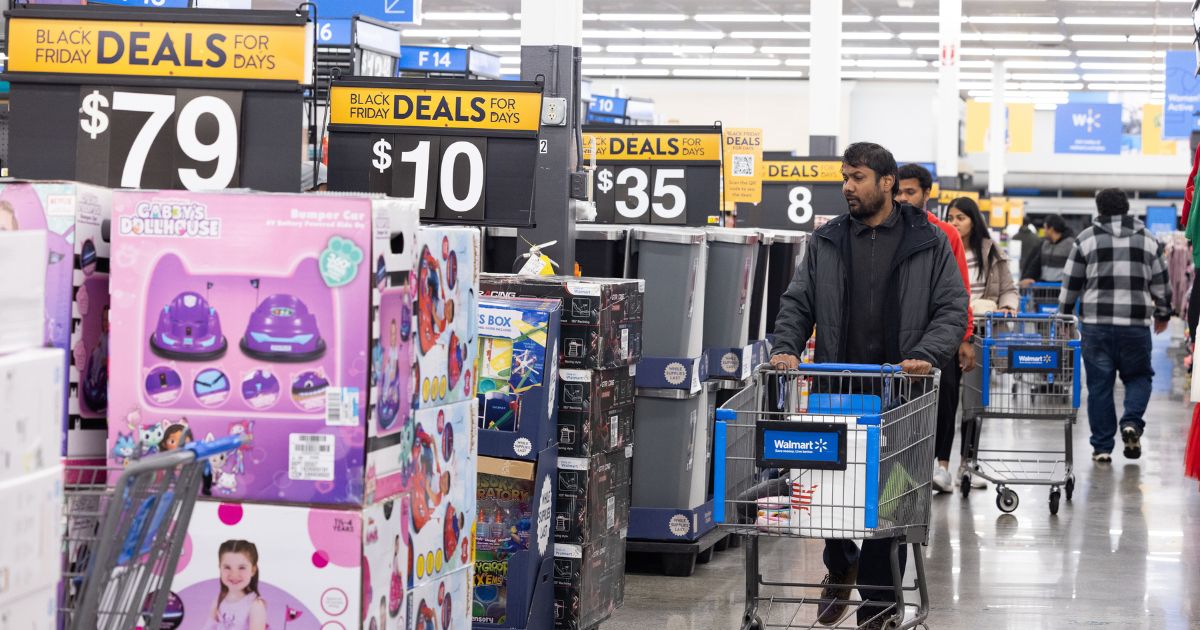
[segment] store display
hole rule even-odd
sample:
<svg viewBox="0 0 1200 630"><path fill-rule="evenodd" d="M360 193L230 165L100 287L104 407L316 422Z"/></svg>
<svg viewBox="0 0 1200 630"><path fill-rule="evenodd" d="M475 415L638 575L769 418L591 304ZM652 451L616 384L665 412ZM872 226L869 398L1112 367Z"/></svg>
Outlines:
<svg viewBox="0 0 1200 630"><path fill-rule="evenodd" d="M638 280L629 280L551 276L521 276L498 274L483 274L479 282L484 295L504 297L528 297L558 299L562 301L559 366L564 369L607 369L634 365L640 360L642 352L642 325L645 284Z"/></svg>
<svg viewBox="0 0 1200 630"><path fill-rule="evenodd" d="M625 550L626 534L623 529L608 534L587 545L559 544L555 546L554 572L555 594L555 628L559 630L586 630L594 627L606 618L623 603L625 583Z"/></svg>
<svg viewBox="0 0 1200 630"><path fill-rule="evenodd" d="M0 410L4 411L0 419L0 485L59 464L64 429L52 419L61 417L63 406L62 389L67 379L63 368L64 352L56 348L37 348L0 356Z"/></svg>
<svg viewBox="0 0 1200 630"><path fill-rule="evenodd" d="M0 520L0 575L4 578L0 584L0 607L6 607L15 600L58 585L61 573L61 518L63 499L63 467L57 463L35 472L6 480L0 484L0 505L4 506L6 517Z"/></svg>
<svg viewBox="0 0 1200 630"><path fill-rule="evenodd" d="M690 395L680 390L642 390L637 399L634 441L640 447L633 450L632 505L637 508L666 508L688 510L696 509L706 501L709 445L707 396L703 394Z"/></svg>
<svg viewBox="0 0 1200 630"><path fill-rule="evenodd" d="M415 285L416 298L413 318L414 347L417 361L415 379L420 392L415 407L421 408L475 399L478 349L477 328L479 273L479 233L477 229L423 226L418 232Z"/></svg>
<svg viewBox="0 0 1200 630"><path fill-rule="evenodd" d="M560 457L558 461L558 481L554 531L556 543L585 544L628 526L630 502L630 478L632 457L635 450L631 444L624 449L585 458Z"/></svg>
<svg viewBox="0 0 1200 630"><path fill-rule="evenodd" d="M0 271L7 280L0 284L0 321L6 322L0 329L0 354L40 346L44 344L46 305L45 301L46 273L30 272L46 266L46 262L34 263L45 259L47 234L41 230L10 231L0 228ZM12 216L0 206L0 213L5 229L15 221L15 212Z"/></svg>

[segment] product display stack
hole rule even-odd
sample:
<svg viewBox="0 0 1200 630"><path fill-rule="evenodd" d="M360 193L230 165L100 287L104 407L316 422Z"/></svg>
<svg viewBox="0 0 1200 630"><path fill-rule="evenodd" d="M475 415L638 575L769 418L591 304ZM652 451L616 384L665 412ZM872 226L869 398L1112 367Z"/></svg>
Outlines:
<svg viewBox="0 0 1200 630"><path fill-rule="evenodd" d="M436 621L444 628L469 628L472 545L469 519L475 512L475 380L477 237L473 230L418 228L418 211L408 202L353 196L132 191L114 193L113 230L111 391L108 453L112 465L197 442L238 434L246 441L241 449L212 461L201 499L195 506L167 609L179 628L210 628L212 621L262 618L269 627L418 627ZM230 565L254 570L250 581L226 579Z"/></svg>
<svg viewBox="0 0 1200 630"><path fill-rule="evenodd" d="M63 498L63 470L61 450L66 431L62 421L65 406L67 378L65 350L55 347L44 347L46 326L51 312L46 307L47 259L47 230L30 228L19 231L0 230L0 271L7 279L0 287L0 314L6 325L0 336L0 449L0 503L8 514L0 529L0 619L10 627L37 630L51 630L56 627L58 589L60 578L61 518ZM0 202L0 223L6 209L12 209Z"/></svg>
<svg viewBox="0 0 1200 630"><path fill-rule="evenodd" d="M557 430L558 469L553 521L554 547L553 573L554 591L554 626L561 629L580 630L595 627L615 610L623 599L625 549L631 492L630 479L633 450L634 380L642 351L642 327L645 284L638 280L626 280L541 276L533 277L484 274L481 284L485 296L517 296L557 300L562 305L557 402Z"/></svg>

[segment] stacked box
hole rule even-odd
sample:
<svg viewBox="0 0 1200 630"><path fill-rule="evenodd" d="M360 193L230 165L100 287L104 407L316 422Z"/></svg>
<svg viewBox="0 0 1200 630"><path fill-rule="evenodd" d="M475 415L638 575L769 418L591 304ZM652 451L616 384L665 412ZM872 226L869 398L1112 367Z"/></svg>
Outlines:
<svg viewBox="0 0 1200 630"><path fill-rule="evenodd" d="M552 276L519 276L495 274L482 274L481 286L484 296L527 297L558 299L562 301L562 323L559 367L565 369L609 369L637 364L641 356L642 326L645 286L642 280L601 279Z"/></svg>
<svg viewBox="0 0 1200 630"><path fill-rule="evenodd" d="M63 467L55 460L52 465L30 473L10 478L0 482L0 505L4 506L5 518L0 521L0 610L25 597L56 587L60 580L61 568L63 481Z"/></svg>
<svg viewBox="0 0 1200 630"><path fill-rule="evenodd" d="M67 380L64 368L64 351L56 348L35 348L0 356L0 424L0 483L12 481L57 465L61 457L62 427L54 419L61 417L64 401L60 394Z"/></svg>
<svg viewBox="0 0 1200 630"><path fill-rule="evenodd" d="M44 306L44 343L66 351L64 369L69 366L69 384L65 381L60 395L64 401L60 423L65 430L61 453L77 463L96 463L104 458L108 390L109 308L109 224L112 208L112 190L71 182L29 182L0 183L0 231L45 230L46 238L42 261L30 264L45 265Z"/></svg>
<svg viewBox="0 0 1200 630"><path fill-rule="evenodd" d="M563 370L560 374L558 428L559 455L566 457L588 457L621 449L632 444L635 391L634 380L637 370L633 366L608 370Z"/></svg>
<svg viewBox="0 0 1200 630"><path fill-rule="evenodd" d="M555 522L555 540L562 543L585 544L627 527L631 495L630 484L633 447L585 458L559 457L558 481Z"/></svg>
<svg viewBox="0 0 1200 630"><path fill-rule="evenodd" d="M46 277L44 273L30 273L31 269L45 267L47 234L42 230L26 230L22 231L0 231L0 272L4 272L5 282L0 283L0 320L5 323L0 329L0 354L44 345L46 307L45 300Z"/></svg>
<svg viewBox="0 0 1200 630"><path fill-rule="evenodd" d="M415 262L415 307L413 311L413 332L415 339L417 397L416 408L431 407L475 399L476 391L478 289L479 285L479 233L478 229L423 226L418 232L417 250Z"/></svg>
<svg viewBox="0 0 1200 630"><path fill-rule="evenodd" d="M594 627L610 615L623 601L625 575L625 531L611 533L586 545L557 544L555 548L554 571L555 597L555 628L559 630L586 630Z"/></svg>

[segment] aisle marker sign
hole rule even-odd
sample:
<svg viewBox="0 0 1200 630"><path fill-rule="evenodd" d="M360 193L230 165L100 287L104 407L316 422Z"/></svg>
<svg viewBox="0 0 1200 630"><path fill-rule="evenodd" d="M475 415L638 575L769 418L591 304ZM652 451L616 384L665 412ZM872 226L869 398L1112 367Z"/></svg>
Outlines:
<svg viewBox="0 0 1200 630"><path fill-rule="evenodd" d="M762 184L764 175L763 152L763 129L735 128L724 129L724 166L725 202L729 204L741 202L750 203L760 203L762 196Z"/></svg>

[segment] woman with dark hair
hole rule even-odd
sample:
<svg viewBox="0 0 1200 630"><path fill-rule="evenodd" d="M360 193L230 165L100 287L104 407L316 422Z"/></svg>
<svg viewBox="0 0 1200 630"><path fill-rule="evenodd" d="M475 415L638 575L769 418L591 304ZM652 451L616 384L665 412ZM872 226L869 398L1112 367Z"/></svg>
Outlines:
<svg viewBox="0 0 1200 630"><path fill-rule="evenodd" d="M967 197L958 197L950 203L947 213L947 221L956 228L963 242L970 276L972 305L976 313L998 310L1016 312L1019 302L1019 294L1013 280L1008 261L1003 249L996 244L975 201Z"/></svg>
<svg viewBox="0 0 1200 630"><path fill-rule="evenodd" d="M1040 249L1022 272L1021 287L1027 287L1036 282L1062 282L1062 273L1075 241L1072 231L1060 215L1048 215L1044 221L1045 238Z"/></svg>

